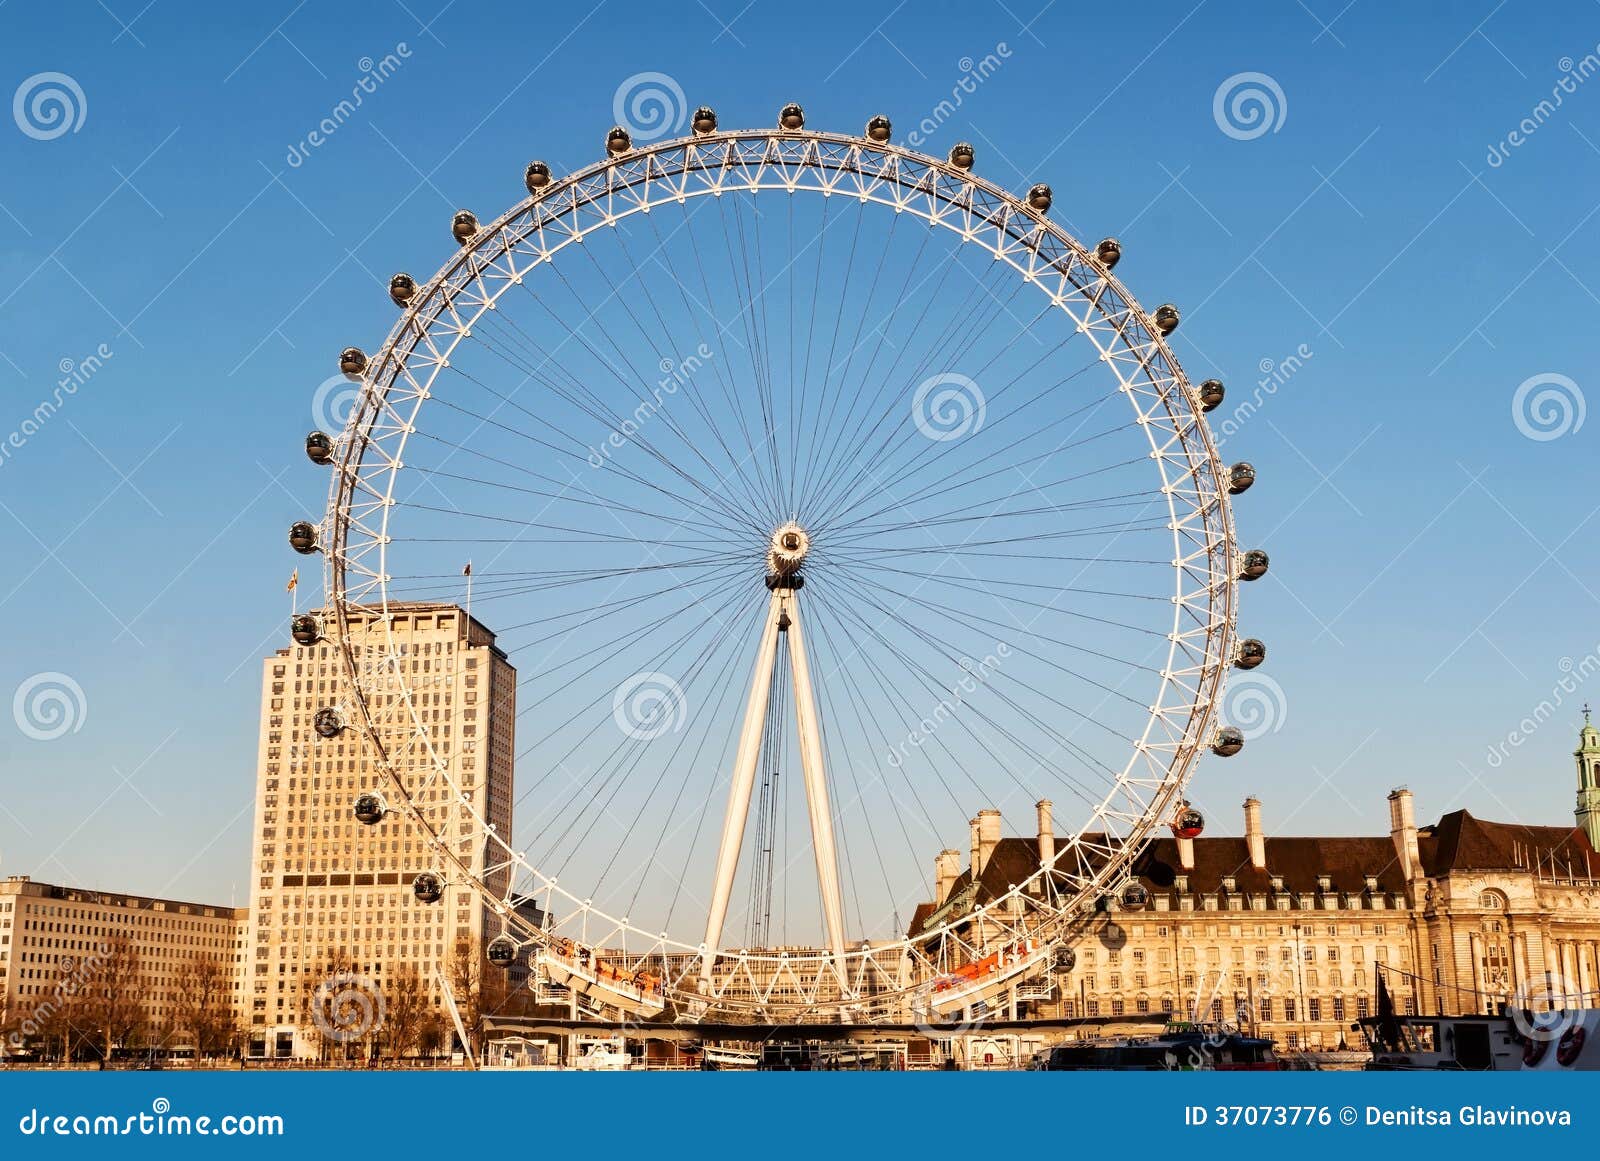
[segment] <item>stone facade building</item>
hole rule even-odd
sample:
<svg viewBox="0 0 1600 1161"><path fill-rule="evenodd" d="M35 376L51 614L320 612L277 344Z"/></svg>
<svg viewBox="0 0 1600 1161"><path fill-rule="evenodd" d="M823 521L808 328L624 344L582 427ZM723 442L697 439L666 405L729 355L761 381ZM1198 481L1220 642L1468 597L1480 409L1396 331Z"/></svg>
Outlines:
<svg viewBox="0 0 1600 1161"><path fill-rule="evenodd" d="M1073 967L1016 987L1006 1004L1021 1017L1172 1015L1177 1018L1234 1023L1272 1037L1284 1046L1326 1050L1360 1044L1351 1022L1374 1013L1380 972L1401 1013L1454 1014L1497 1011L1504 1002L1600 1005L1600 860L1584 828L1486 822L1461 809L1419 828L1411 792L1400 788L1388 796L1388 835L1281 837L1266 834L1260 800L1244 803L1242 837L1160 837L1142 854L1133 871L1148 900L1135 910L1112 898L1076 944ZM936 860L937 899L918 908L912 931L953 901L984 900L1001 895L1035 871L1055 850L1049 803L1040 803L1036 837L1003 837L999 812L985 811L973 820L971 854L947 849ZM1579 745L1579 821L1584 823L1585 781L1600 778L1600 730L1586 724Z"/></svg>

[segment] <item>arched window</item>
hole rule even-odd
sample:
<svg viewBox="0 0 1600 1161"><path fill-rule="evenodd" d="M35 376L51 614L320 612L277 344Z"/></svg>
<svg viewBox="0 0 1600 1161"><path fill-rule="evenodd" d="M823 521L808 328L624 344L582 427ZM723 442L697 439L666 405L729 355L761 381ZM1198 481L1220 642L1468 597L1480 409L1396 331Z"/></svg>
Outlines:
<svg viewBox="0 0 1600 1161"><path fill-rule="evenodd" d="M1479 900L1479 907L1488 910L1503 910L1506 902L1504 895L1494 890L1488 890L1481 893Z"/></svg>

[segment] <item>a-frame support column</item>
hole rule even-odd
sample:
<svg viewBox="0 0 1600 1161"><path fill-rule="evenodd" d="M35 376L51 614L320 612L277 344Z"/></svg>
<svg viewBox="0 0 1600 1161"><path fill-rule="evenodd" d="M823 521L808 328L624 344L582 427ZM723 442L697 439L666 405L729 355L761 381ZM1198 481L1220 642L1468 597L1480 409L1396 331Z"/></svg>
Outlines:
<svg viewBox="0 0 1600 1161"><path fill-rule="evenodd" d="M708 984L721 939L743 842L767 713L779 634L787 631L794 687L797 731L824 921L840 980L844 984L844 915L831 808L827 787L821 731L801 625L796 587L775 586L761 630L743 724L736 753L709 906L700 975L703 984Z"/></svg>

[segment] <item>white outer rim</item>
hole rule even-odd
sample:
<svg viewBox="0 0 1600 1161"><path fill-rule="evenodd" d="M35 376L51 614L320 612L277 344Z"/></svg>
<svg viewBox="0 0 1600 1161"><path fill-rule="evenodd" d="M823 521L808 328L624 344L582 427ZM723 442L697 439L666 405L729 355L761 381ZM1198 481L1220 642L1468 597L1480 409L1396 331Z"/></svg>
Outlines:
<svg viewBox="0 0 1600 1161"><path fill-rule="evenodd" d="M1238 559L1223 465L1192 388L1146 311L1082 244L1022 201L969 172L900 147L846 135L781 129L720 132L658 143L617 155L551 184L484 228L418 291L364 374L361 395L340 441L324 531L333 636L354 692L355 713L403 810L428 834L453 880L470 882L522 945L543 945L553 933L534 930L432 834L390 765L362 687L350 636L351 613L388 613L387 574L388 518L408 436L436 377L476 319L536 267L582 236L658 205L727 192L819 193L874 202L948 228L1009 264L1066 313L1110 366L1146 432L1167 496L1174 550L1173 626L1161 686L1144 732L1115 784L1076 834L1059 842L1050 883L1043 868L996 900L929 931L857 947L838 965L831 955L722 950L719 956L765 964L763 979L787 973L848 980L880 968L907 986L872 997L868 1008L900 1003L954 946L972 952L957 929L982 914L990 939L1058 939L1090 903L1120 881L1156 826L1175 806L1210 735L1233 651ZM532 879L534 897L563 916L559 933L586 945L614 948L630 959L650 955L698 956L702 948L601 912L533 867L464 802L462 808L502 859L488 862L483 878ZM455 789L402 676L397 675L403 709L443 784ZM699 999L686 974L668 981L669 997ZM1014 896L1025 900L1026 921L1005 915ZM1075 870L1080 852L1100 860L1092 874ZM753 1000L722 1007L772 1010L772 1004Z"/></svg>

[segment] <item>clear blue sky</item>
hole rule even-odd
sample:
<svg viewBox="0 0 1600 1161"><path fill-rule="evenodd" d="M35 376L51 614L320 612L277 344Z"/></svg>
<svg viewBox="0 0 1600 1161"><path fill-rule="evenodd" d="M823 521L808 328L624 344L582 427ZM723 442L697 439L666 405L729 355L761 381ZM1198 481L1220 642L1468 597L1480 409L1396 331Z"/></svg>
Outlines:
<svg viewBox="0 0 1600 1161"><path fill-rule="evenodd" d="M1243 540L1271 550L1272 576L1246 591L1241 628L1268 641L1281 722L1231 762L1204 762L1194 796L1230 832L1247 792L1264 797L1268 828L1315 834L1382 830L1384 793L1409 783L1425 819L1462 805L1490 817L1557 823L1571 820L1573 739L1593 677L1497 766L1485 757L1600 646L1595 445L1600 418L1554 439L1529 439L1513 419L1513 395L1531 376L1566 375L1600 409L1593 336L1600 303L1600 78L1571 82L1559 108L1534 111L1600 44L1595 5L1380 4L1373 1L1089 7L1012 0L936 5L686 3L524 7L433 1L258 6L226 13L167 0L0 8L0 98L45 71L73 78L82 124L59 136L0 117L0 442L56 391L62 365L108 350L102 366L0 462L4 698L37 673L67 673L83 692L82 728L39 741L0 716L0 871L102 887L244 901L261 656L285 640L288 522L321 513L327 480L300 452L314 394L344 344L376 347L394 318L383 288L395 268L426 274L447 254L449 214L461 205L493 217L518 198L530 156L566 172L599 157L618 84L636 72L661 71L731 124L768 124L784 100L803 101L810 125L852 131L880 110L908 129L952 94L967 58L1010 55L926 140L930 152L972 139L983 174L1013 189L1050 181L1058 217L1087 239L1118 234L1127 254L1118 272L1147 304L1170 300L1187 309L1175 346L1192 377L1228 380L1227 419L1268 360L1310 356L1226 441L1228 456L1253 460L1261 481L1237 506ZM1272 132L1223 132L1212 112L1219 85L1254 71L1281 88ZM298 166L288 156L376 60L405 43L409 56L362 108ZM1527 118L1534 130L1488 157Z"/></svg>

